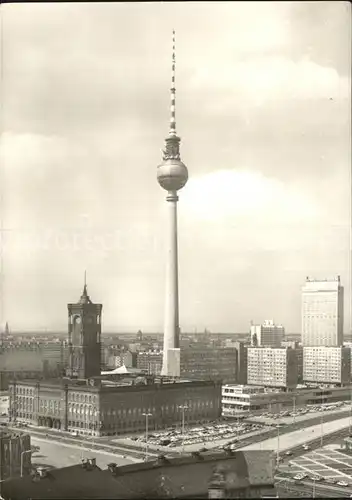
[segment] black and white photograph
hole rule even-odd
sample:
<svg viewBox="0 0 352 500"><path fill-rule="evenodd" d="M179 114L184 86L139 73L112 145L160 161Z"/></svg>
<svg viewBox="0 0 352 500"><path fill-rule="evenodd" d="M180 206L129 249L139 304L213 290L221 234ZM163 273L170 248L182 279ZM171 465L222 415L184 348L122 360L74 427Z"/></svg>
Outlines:
<svg viewBox="0 0 352 500"><path fill-rule="evenodd" d="M351 2L345 1L213 1L2 2L0 6L0 500L275 498L352 498L352 258L351 74L352 52Z"/></svg>

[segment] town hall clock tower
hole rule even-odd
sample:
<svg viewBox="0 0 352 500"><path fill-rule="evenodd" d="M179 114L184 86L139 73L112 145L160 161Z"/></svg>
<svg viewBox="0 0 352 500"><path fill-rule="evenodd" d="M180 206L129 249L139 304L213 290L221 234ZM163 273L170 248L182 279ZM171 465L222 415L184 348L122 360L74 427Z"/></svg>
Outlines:
<svg viewBox="0 0 352 500"><path fill-rule="evenodd" d="M101 322L102 304L93 304L88 295L85 283L82 295L78 303L72 304L68 304L68 332L69 354L69 365L67 375L72 378L87 379L91 377L100 376L101 372Z"/></svg>

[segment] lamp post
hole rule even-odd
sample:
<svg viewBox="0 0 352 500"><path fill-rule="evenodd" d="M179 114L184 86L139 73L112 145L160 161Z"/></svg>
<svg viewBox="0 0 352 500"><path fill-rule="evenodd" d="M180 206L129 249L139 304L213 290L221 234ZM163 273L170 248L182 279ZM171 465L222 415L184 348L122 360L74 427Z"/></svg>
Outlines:
<svg viewBox="0 0 352 500"><path fill-rule="evenodd" d="M277 425L277 457L276 455L277 468L279 467L280 457L280 427L281 426Z"/></svg>
<svg viewBox="0 0 352 500"><path fill-rule="evenodd" d="M349 422L349 435L351 435L352 427L352 386L350 389L350 405Z"/></svg>
<svg viewBox="0 0 352 500"><path fill-rule="evenodd" d="M178 408L182 410L182 453L184 453L184 440L185 422L185 410L189 409L187 405L179 405Z"/></svg>
<svg viewBox="0 0 352 500"><path fill-rule="evenodd" d="M323 413L321 413L321 433L320 446L322 449L323 445Z"/></svg>
<svg viewBox="0 0 352 500"><path fill-rule="evenodd" d="M146 423L145 440L146 440L145 445L145 461L147 461L148 453L148 418L153 415L152 414L147 412L146 413L142 413L143 417L144 415L146 419Z"/></svg>
<svg viewBox="0 0 352 500"><path fill-rule="evenodd" d="M293 423L295 423L296 413L296 396L294 396L293 399Z"/></svg>
<svg viewBox="0 0 352 500"><path fill-rule="evenodd" d="M24 454L30 453L31 455L32 451L33 450L26 450L21 452L20 463L20 474L22 478L23 476L23 458Z"/></svg>

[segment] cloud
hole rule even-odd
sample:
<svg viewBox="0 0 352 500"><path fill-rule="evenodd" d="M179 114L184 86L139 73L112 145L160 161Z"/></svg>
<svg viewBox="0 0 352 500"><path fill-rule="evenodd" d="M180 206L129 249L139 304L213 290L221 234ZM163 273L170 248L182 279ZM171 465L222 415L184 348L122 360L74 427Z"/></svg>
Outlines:
<svg viewBox="0 0 352 500"><path fill-rule="evenodd" d="M196 217L204 221L215 221L219 223L226 222L261 225L269 226L279 224L305 223L310 224L318 218L319 208L307 197L276 179L265 178L260 172L241 170L220 170L203 176L191 178L182 195L182 211L191 217Z"/></svg>
<svg viewBox="0 0 352 500"><path fill-rule="evenodd" d="M235 61L230 65L216 65L203 68L194 75L191 84L194 89L209 87L221 90L231 90L234 96L239 92L239 100L243 95L251 99L253 105L262 105L266 100L297 99L322 99L326 98L345 99L350 95L349 79L340 77L334 68L323 67L307 59L297 62L281 57L274 57L270 56L247 61Z"/></svg>

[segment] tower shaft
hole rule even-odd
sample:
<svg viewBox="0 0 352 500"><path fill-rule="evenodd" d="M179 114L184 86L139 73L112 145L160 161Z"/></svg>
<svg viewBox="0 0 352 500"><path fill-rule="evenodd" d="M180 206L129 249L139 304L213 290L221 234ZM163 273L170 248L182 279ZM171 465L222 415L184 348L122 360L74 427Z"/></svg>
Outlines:
<svg viewBox="0 0 352 500"><path fill-rule="evenodd" d="M170 191L166 199L168 207L167 214L167 238L166 279L165 314L164 325L164 341L163 358L162 375L173 377L180 377L180 360L179 337L179 310L178 287L178 252L177 229L177 205L178 197L176 191Z"/></svg>

